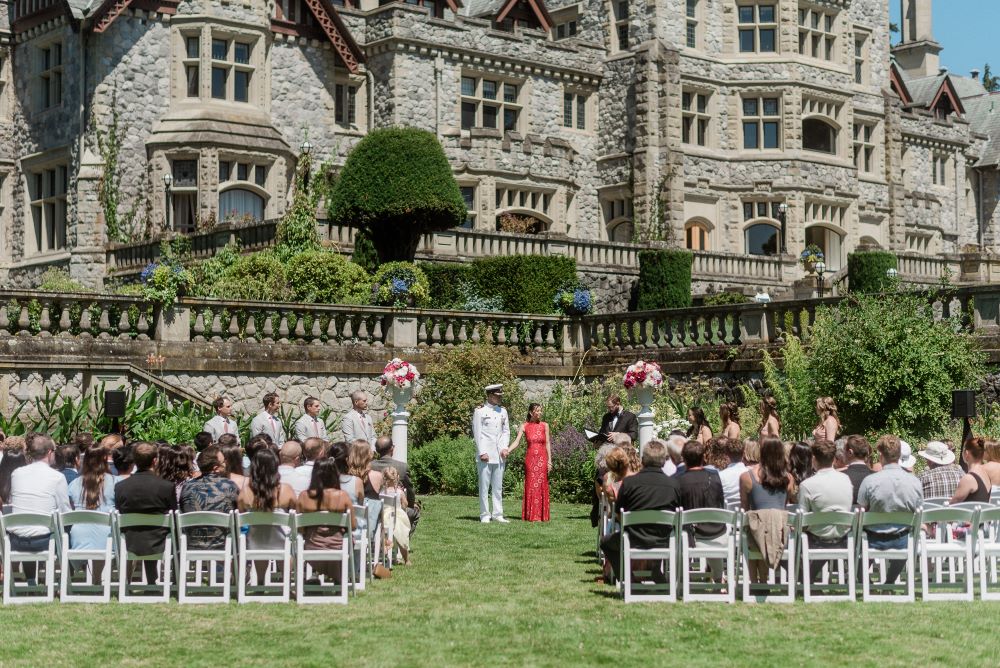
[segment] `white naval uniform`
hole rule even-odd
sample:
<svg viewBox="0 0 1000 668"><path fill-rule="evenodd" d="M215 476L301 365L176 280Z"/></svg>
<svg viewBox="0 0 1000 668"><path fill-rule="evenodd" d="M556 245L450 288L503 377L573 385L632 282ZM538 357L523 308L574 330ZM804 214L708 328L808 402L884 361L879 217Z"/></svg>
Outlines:
<svg viewBox="0 0 1000 668"><path fill-rule="evenodd" d="M473 435L476 446L476 460L479 478L480 506L480 519L503 518L502 496L505 459L501 457L500 451L509 447L510 439L510 426L507 412L505 408L487 403L475 409L473 416ZM492 515L488 503L488 496L492 496ZM487 461L480 460L480 455L485 454L489 456Z"/></svg>
<svg viewBox="0 0 1000 668"><path fill-rule="evenodd" d="M202 430L211 434L214 442L218 441L220 436L227 434L231 434L235 436L238 444L240 443L239 431L238 426L235 420L231 418L228 419L218 414L206 422Z"/></svg>
<svg viewBox="0 0 1000 668"><path fill-rule="evenodd" d="M294 424L294 432L297 439L303 443L308 438L317 437L327 441L327 430L323 420L318 417L314 418L307 414L303 414Z"/></svg>

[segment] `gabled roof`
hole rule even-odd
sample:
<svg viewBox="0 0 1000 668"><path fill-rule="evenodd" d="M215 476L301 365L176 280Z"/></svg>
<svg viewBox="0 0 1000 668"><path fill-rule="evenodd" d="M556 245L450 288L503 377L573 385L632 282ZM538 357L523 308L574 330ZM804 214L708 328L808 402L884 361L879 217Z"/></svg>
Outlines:
<svg viewBox="0 0 1000 668"><path fill-rule="evenodd" d="M553 22L543 0L469 0L467 14L472 17L487 17L496 22L502 22L514 8L523 3L536 18L543 30L547 31L551 29Z"/></svg>
<svg viewBox="0 0 1000 668"><path fill-rule="evenodd" d="M304 0L305 4L309 7L324 33L330 41L348 70L352 73L356 73L360 63L364 61L364 54L354 39L333 5L327 0Z"/></svg>
<svg viewBox="0 0 1000 668"><path fill-rule="evenodd" d="M946 75L941 85L929 106L930 110L935 110L943 101L947 100L950 104L952 109L960 115L964 115L965 109L955 89L954 85L949 77Z"/></svg>
<svg viewBox="0 0 1000 668"><path fill-rule="evenodd" d="M890 67L890 87L900 98L905 106L913 103L913 98L906 84L905 78L894 62Z"/></svg>

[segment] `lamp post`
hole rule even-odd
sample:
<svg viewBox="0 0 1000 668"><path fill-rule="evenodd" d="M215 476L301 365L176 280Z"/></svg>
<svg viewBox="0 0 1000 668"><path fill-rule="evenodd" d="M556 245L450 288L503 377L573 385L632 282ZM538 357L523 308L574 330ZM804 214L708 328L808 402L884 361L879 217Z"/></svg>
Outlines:
<svg viewBox="0 0 1000 668"><path fill-rule="evenodd" d="M898 276L898 269L890 267L886 271L886 277L891 280L895 280Z"/></svg>
<svg viewBox="0 0 1000 668"><path fill-rule="evenodd" d="M306 137L300 147L300 155L307 159L310 154L312 146ZM309 188L310 169L310 165L307 164L303 176L303 182L305 190L308 192Z"/></svg>
<svg viewBox="0 0 1000 668"><path fill-rule="evenodd" d="M817 292L818 298L822 299L824 286L824 278L823 278L826 268L825 262L821 261L816 262L815 269L818 278L817 285Z"/></svg>
<svg viewBox="0 0 1000 668"><path fill-rule="evenodd" d="M165 188L165 206L166 210L165 212L166 226L168 230L171 230L171 198L170 194L173 178L171 173L167 172L162 177Z"/></svg>
<svg viewBox="0 0 1000 668"><path fill-rule="evenodd" d="M788 207L786 203L783 202L778 205L778 214L780 225L780 237L779 244L780 248L779 251L782 256L787 252L786 241L787 217L787 213Z"/></svg>

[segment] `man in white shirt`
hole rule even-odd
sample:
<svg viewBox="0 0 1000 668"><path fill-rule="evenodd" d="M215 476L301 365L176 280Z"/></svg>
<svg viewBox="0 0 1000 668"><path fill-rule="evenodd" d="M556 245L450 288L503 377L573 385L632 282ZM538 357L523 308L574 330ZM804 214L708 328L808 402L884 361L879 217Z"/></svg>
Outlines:
<svg viewBox="0 0 1000 668"><path fill-rule="evenodd" d="M738 439L732 439L726 438L724 449L731 462L725 469L718 471L722 482L724 495L727 507L738 506L740 502L739 481L742 474L748 469L743 461L744 450L742 441Z"/></svg>
<svg viewBox="0 0 1000 668"><path fill-rule="evenodd" d="M232 401L227 397L220 396L213 401L213 407L216 411L216 415L205 423L202 430L212 435L213 442L218 442L220 436L224 434L233 434L237 440L237 444L239 444L239 430L236 421L232 418L233 406Z"/></svg>
<svg viewBox="0 0 1000 668"><path fill-rule="evenodd" d="M853 487L851 480L847 475L833 468L837 448L833 442L823 439L817 439L811 446L813 465L816 473L800 482L798 499L803 512L850 512L852 507ZM849 528L836 526L811 527L807 532L810 546L817 549L834 549L846 547ZM825 563L818 561L812 563L810 571L811 580L815 582Z"/></svg>
<svg viewBox="0 0 1000 668"><path fill-rule="evenodd" d="M286 439L285 431L278 414L280 406L280 400L277 393L271 392L262 397L263 410L254 417L251 423L250 438L259 434L266 434L271 437L273 443L283 443Z"/></svg>
<svg viewBox="0 0 1000 668"><path fill-rule="evenodd" d="M26 454L29 464L14 470L11 476L11 503L13 513L39 513L48 515L54 512L68 512L70 508L66 478L62 473L52 468L55 446L51 438L44 435L35 435L30 441L26 449ZM24 526L11 528L9 534L12 551L41 552L47 549L52 534L45 526ZM35 585L36 563L27 562L22 565L30 587ZM54 577L49 572L46 577Z"/></svg>
<svg viewBox="0 0 1000 668"><path fill-rule="evenodd" d="M293 481L296 474L295 472L301 461L302 448L299 442L294 440L289 440L282 445L279 452L279 464L278 471L281 483L288 484L294 488Z"/></svg>
<svg viewBox="0 0 1000 668"><path fill-rule="evenodd" d="M357 390L351 393L352 409L343 417L342 428L345 442L350 443L359 439L368 441L374 453L375 449L375 441L376 437L371 417L367 414L368 404L367 394L361 390Z"/></svg>
<svg viewBox="0 0 1000 668"><path fill-rule="evenodd" d="M319 416L321 405L320 401L316 397L309 396L304 400L303 404L305 412L296 422L294 426L295 438L302 442L311 437L320 438L327 441L327 431L325 423Z"/></svg>
<svg viewBox="0 0 1000 668"><path fill-rule="evenodd" d="M475 409L472 420L473 424L473 435L477 451L477 459L480 499L480 518L483 523L493 522L509 523L503 515L502 494L504 469L510 441L510 426L506 409L500 405L502 398L502 384L495 384L485 387L487 402ZM492 497L492 514L489 505L489 498Z"/></svg>
<svg viewBox="0 0 1000 668"><path fill-rule="evenodd" d="M302 492L307 490L310 485L312 477L313 467L316 461L322 457L325 453L327 445L322 439L314 438L309 438L304 442L302 456L305 461L295 469L294 475L289 477L288 483L292 486L297 496Z"/></svg>

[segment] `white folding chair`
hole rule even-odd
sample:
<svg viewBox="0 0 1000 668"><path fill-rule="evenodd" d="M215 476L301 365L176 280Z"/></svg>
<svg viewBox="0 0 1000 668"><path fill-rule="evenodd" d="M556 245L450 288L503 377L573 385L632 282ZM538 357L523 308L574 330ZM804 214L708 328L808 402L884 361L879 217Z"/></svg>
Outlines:
<svg viewBox="0 0 1000 668"><path fill-rule="evenodd" d="M119 515L115 526L116 540L118 547L118 598L120 602L141 603L168 602L170 597L172 564L174 557L173 551L176 544L175 526L172 511L165 514L153 514L127 513ZM129 529L159 529L167 531L161 552L147 555L140 555L127 550L127 534ZM156 562L158 581L150 582L145 578L145 562ZM143 580L138 583L133 581L133 571L140 571Z"/></svg>
<svg viewBox="0 0 1000 668"><path fill-rule="evenodd" d="M945 507L926 509L922 512L922 523L935 523L938 529L933 537L929 537L919 530L918 552L920 561L922 599L926 601L955 600L970 601L974 600L974 570L973 549L979 509ZM969 530L963 539L955 540L952 535L953 528L968 524ZM942 582L939 573L947 565L950 571L950 582ZM931 566L937 576L933 583L930 578ZM955 583L957 573L963 582ZM960 569L955 568L956 561L962 565ZM957 583L961 588L956 590Z"/></svg>
<svg viewBox="0 0 1000 668"><path fill-rule="evenodd" d="M237 515L238 542L237 555L237 598L239 603L252 602L286 602L290 600L291 585L292 539L293 514L274 512L246 512ZM276 537L282 536L281 547L275 548L249 547L249 535L241 531L246 526L251 532L255 529L271 529ZM249 565L265 561L265 568L261 570ZM280 571L281 577L280 582L275 582L273 578Z"/></svg>
<svg viewBox="0 0 1000 668"><path fill-rule="evenodd" d="M800 533L801 512L780 511L785 513L787 525L787 539L782 560L787 568L768 569L768 580L762 583L751 583L750 560L762 560L763 556L753 543L749 528L750 520L748 513L743 513L740 534L740 540L742 559L742 596L744 602L754 601L759 602L791 603L795 601L797 576L798 544Z"/></svg>
<svg viewBox="0 0 1000 668"><path fill-rule="evenodd" d="M178 576L178 602L182 604L189 603L227 603L231 597L232 561L234 549L234 513L200 511L176 514L179 543ZM211 536L220 536L224 544L214 547L190 547L192 532L211 532ZM213 538L212 543L218 542L218 538Z"/></svg>
<svg viewBox="0 0 1000 668"><path fill-rule="evenodd" d="M679 524L681 532L679 537L681 549L680 565L682 581L682 596L685 601L710 601L734 603L736 591L736 538L738 531L740 512L724 509L694 509L681 511ZM703 582L692 582L691 559L717 559L725 561L725 583ZM709 523L722 524L726 529L721 536L709 540L694 538L695 545L691 545L692 538L686 529L695 525Z"/></svg>
<svg viewBox="0 0 1000 668"><path fill-rule="evenodd" d="M662 510L643 510L622 513L621 525L622 527L621 562L624 602L657 601L675 602L677 598L678 525L679 513ZM654 525L670 527L670 536L665 545L657 547L641 549L632 547L629 528L638 525L647 526ZM667 583L659 583L635 582L632 566L632 560L649 560L659 562L663 568ZM662 592L666 586L666 593Z"/></svg>
<svg viewBox="0 0 1000 668"><path fill-rule="evenodd" d="M3 604L16 604L54 601L56 574L55 569L59 536L58 522L55 515L39 513L13 513L0 516L0 531L3 537ZM36 552L14 550L11 545L11 537L9 533L12 529L26 527L41 528L49 532L49 536L46 549ZM36 582L44 574L44 585L33 584L29 581L22 585L15 581L14 565L31 564L36 570Z"/></svg>
<svg viewBox="0 0 1000 668"><path fill-rule="evenodd" d="M858 513L845 511L805 512L801 520L801 567L803 583L803 597L805 602L856 601L856 538L858 526ZM846 545L842 548L825 546L811 537L809 529L835 527L845 532ZM812 566L814 562L823 563L824 567L817 582L812 582ZM832 564L837 565L838 582L834 585ZM841 593L831 593L838 589Z"/></svg>
<svg viewBox="0 0 1000 668"><path fill-rule="evenodd" d="M111 598L114 548L115 513L108 513L92 510L64 511L59 517L59 532L61 537L60 562L60 601L109 603ZM71 528L83 525L93 526L108 531L104 546L99 548L83 548L73 547ZM74 582L74 576L78 572L83 582ZM102 564L99 573L97 567L98 562Z"/></svg>
<svg viewBox="0 0 1000 668"><path fill-rule="evenodd" d="M355 531L354 542L354 561L357 571L354 575L355 589L359 591L365 591L367 578L369 570L369 549L370 545L369 526L371 524L366 505L356 503L353 507L354 516L358 519L358 527Z"/></svg>
<svg viewBox="0 0 1000 668"><path fill-rule="evenodd" d="M862 511L859 525L861 545L862 592L862 601L911 602L915 600L915 534L920 531L921 519L921 512L919 508L915 513L903 512L882 513ZM905 548L877 549L870 546L870 536L867 529L884 525L898 525L906 528L906 543ZM890 560L905 560L906 581L905 585L890 584L885 582ZM874 568L873 560L878 560L882 563L883 583L876 585L883 590L890 590L887 594L872 594L872 575ZM902 594L891 592L903 590Z"/></svg>
<svg viewBox="0 0 1000 668"><path fill-rule="evenodd" d="M977 520L977 526L976 539L974 547L977 557L980 585L980 594L981 600L1000 600L1000 591L991 591L990 586L999 587L997 562L1000 557L1000 536L995 528L1000 522L1000 507L987 507L980 510Z"/></svg>
<svg viewBox="0 0 1000 668"><path fill-rule="evenodd" d="M347 603L353 570L353 537L349 514L319 511L294 515L294 527L296 535L295 557L296 561L296 603L326 603L330 602ZM343 543L340 549L322 549L306 548L302 531L313 527L328 527L343 530ZM339 562L340 582L326 583L323 575L313 576L313 563Z"/></svg>
<svg viewBox="0 0 1000 668"><path fill-rule="evenodd" d="M943 507L949 505L950 497L931 497L923 499L923 508L939 507Z"/></svg>

